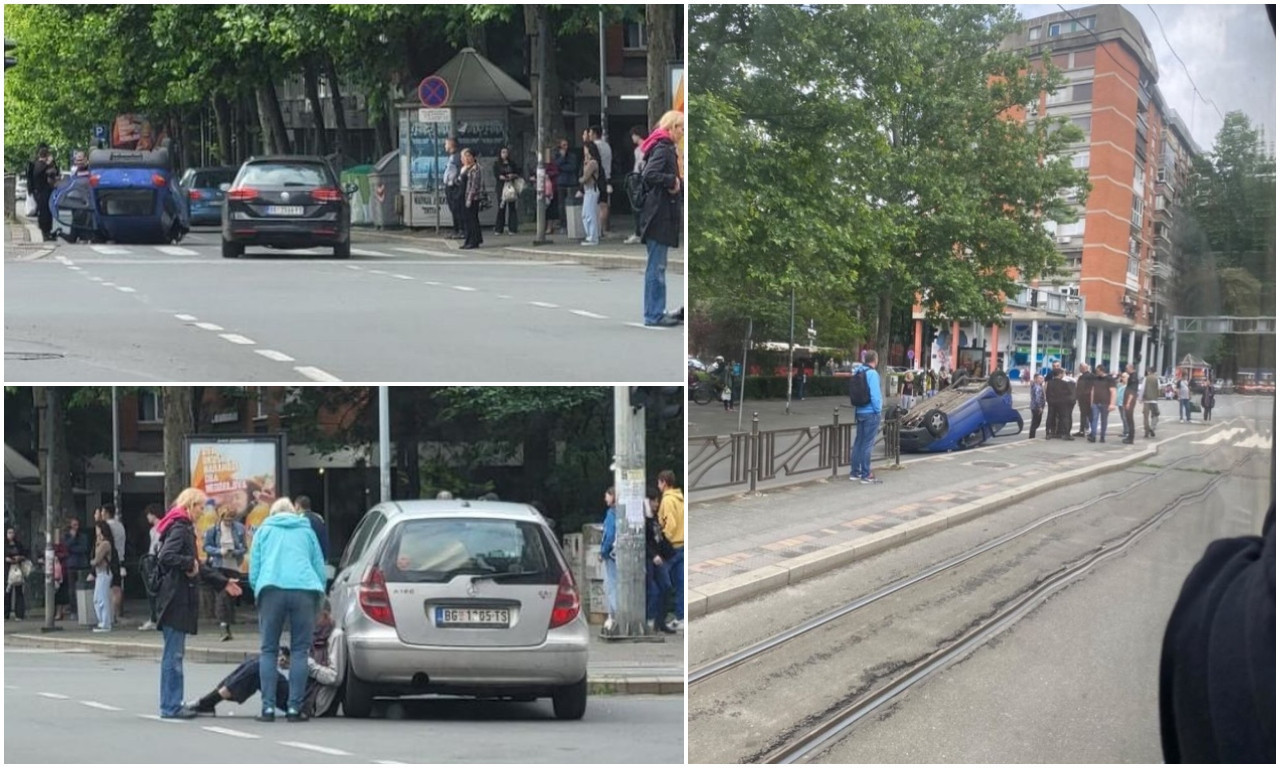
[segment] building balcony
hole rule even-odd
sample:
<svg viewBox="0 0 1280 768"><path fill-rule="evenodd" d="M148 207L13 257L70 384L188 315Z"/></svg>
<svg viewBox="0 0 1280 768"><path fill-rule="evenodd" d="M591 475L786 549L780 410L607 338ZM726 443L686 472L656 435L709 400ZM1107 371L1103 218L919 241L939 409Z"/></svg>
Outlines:
<svg viewBox="0 0 1280 768"><path fill-rule="evenodd" d="M1149 267L1150 276L1162 280L1170 280L1173 276L1173 269L1169 263L1162 261L1152 261Z"/></svg>

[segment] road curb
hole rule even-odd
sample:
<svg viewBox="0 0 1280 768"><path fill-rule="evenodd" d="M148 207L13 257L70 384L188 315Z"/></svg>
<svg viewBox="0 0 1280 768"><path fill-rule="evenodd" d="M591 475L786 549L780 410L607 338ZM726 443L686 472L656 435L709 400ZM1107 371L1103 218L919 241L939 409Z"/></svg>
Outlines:
<svg viewBox="0 0 1280 768"><path fill-rule="evenodd" d="M799 582L918 539L941 530L959 525L1018 502L1074 483L1086 477L1128 468L1158 455L1158 446L1152 446L1134 454L1059 474L1023 486L1002 491L977 501L955 507L945 512L914 520L897 527L790 559L781 564L769 565L687 591L686 610L690 618L698 618L757 596Z"/></svg>
<svg viewBox="0 0 1280 768"><path fill-rule="evenodd" d="M59 637L33 634L14 633L4 635L5 646L93 652L116 658L133 658L161 660L162 647L144 643ZM588 676L588 692L593 695L683 695L685 682L684 676L640 674L620 674L616 672L606 672ZM251 651L194 647L186 647L184 659L197 663L213 663L238 664L257 652Z"/></svg>

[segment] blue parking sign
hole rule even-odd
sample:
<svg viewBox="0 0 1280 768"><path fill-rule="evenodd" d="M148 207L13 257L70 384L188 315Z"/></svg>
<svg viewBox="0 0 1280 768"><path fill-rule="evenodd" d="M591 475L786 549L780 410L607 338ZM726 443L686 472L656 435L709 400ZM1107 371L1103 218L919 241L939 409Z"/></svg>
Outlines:
<svg viewBox="0 0 1280 768"><path fill-rule="evenodd" d="M105 141L107 134L107 126L104 124L95 124L93 131L95 141Z"/></svg>

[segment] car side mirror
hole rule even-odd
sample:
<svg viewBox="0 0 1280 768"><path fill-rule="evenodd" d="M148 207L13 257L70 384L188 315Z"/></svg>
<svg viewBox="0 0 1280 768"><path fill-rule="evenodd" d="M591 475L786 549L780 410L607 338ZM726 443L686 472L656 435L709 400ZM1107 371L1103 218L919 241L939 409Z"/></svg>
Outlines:
<svg viewBox="0 0 1280 768"><path fill-rule="evenodd" d="M229 183L223 183L219 185L219 190L225 193L230 190L231 186Z"/></svg>

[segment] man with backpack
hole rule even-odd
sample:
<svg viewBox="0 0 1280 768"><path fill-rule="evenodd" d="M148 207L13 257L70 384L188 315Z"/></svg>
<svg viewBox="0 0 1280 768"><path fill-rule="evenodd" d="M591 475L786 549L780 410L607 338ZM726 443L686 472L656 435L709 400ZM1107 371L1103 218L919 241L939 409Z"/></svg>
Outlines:
<svg viewBox="0 0 1280 768"><path fill-rule="evenodd" d="M880 376L877 370L878 355L874 350L866 352L864 362L854 369L849 385L850 401L855 411L856 433L850 453L851 481L857 481L864 485L880 484L880 480L875 477L871 470L871 453L880 424L882 408L882 396Z"/></svg>

